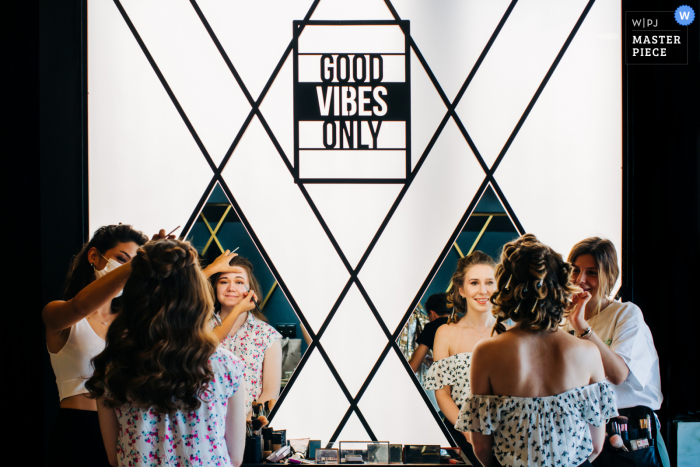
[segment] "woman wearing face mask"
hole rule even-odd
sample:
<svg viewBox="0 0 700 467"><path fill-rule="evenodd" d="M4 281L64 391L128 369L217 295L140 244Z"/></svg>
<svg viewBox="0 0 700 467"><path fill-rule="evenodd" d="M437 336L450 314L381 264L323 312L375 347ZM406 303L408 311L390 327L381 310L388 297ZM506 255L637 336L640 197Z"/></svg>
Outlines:
<svg viewBox="0 0 700 467"><path fill-rule="evenodd" d="M253 274L253 266L247 259L237 256L231 259L229 265L235 272L217 273L211 276L210 280L213 286L215 295L215 310L221 324L214 328L214 333L225 349L229 350L245 362L244 377L246 385L246 410L249 418L252 412L252 402L257 401L261 403L271 400L277 400L279 396L282 362L281 334L268 324L264 315L255 309L255 303L261 295L260 285Z"/></svg>
<svg viewBox="0 0 700 467"><path fill-rule="evenodd" d="M447 296L448 307L453 309L447 324L439 327L436 333L433 352L434 362L427 374L424 387L429 390L435 390L436 399L445 419L446 424L451 434L473 465L480 465L472 451L470 434L456 431L453 427L457 421L464 399L470 395L469 373L471 353L478 342L491 336L496 319L491 313L492 307L490 299L496 288L494 273L495 263L491 257L480 251L475 251L468 256L460 259L452 279L453 286ZM462 318L457 313L463 314Z"/></svg>
<svg viewBox="0 0 700 467"><path fill-rule="evenodd" d="M130 226L121 224L100 227L72 261L67 275L64 299L51 302L45 306L42 316L46 329L46 341L57 383L60 400L59 415L51 436L50 455L54 465L75 467L107 465L107 459L100 433L95 401L88 397L85 381L92 375L91 359L104 349L107 330L115 317L113 299L119 296L131 272L129 263L140 246L146 243L147 237Z"/></svg>
<svg viewBox="0 0 700 467"><path fill-rule="evenodd" d="M620 415L628 417L630 428L639 428L639 422L649 416L656 440L654 448L630 452L619 452L612 449L608 442L594 465L612 466L631 461L631 465L647 466L670 465L664 444L658 429L658 421L653 411L660 409L663 398L661 391L659 361L651 333L639 308L634 303L617 301L612 298L612 291L619 275L616 250L612 242L595 236L579 242L572 249L567 260L573 265L572 282L583 290L573 298L571 312L565 330L596 345L601 354L607 379L614 385L613 390Z"/></svg>

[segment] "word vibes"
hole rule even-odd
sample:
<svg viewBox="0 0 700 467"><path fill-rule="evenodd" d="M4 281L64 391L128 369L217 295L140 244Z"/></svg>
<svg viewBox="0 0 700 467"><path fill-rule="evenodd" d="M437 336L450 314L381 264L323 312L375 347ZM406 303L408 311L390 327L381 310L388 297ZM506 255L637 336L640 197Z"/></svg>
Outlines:
<svg viewBox="0 0 700 467"><path fill-rule="evenodd" d="M349 148L370 149L369 144L363 144L362 132L369 130L372 142L372 149L377 149L377 139L381 126L381 120L372 121L370 117L384 117L388 110L387 103L383 97L388 95L388 89L381 83L383 76L383 60L381 55L374 54L356 55L340 54L336 56L325 54L320 57L321 80L324 84L315 86L319 113L321 117L366 117L362 119L339 119L325 118L323 126L323 144L327 149L344 147L344 140Z"/></svg>

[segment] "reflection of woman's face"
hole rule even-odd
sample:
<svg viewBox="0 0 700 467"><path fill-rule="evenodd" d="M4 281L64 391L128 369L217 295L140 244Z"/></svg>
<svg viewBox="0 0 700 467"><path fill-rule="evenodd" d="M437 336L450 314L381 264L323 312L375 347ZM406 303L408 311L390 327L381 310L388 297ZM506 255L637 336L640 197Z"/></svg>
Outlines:
<svg viewBox="0 0 700 467"><path fill-rule="evenodd" d="M247 274L245 270L241 269L241 272L221 274L217 281L216 290L217 298L222 307L233 307L239 303L243 297L247 286L249 289L249 283Z"/></svg>
<svg viewBox="0 0 700 467"><path fill-rule="evenodd" d="M490 301L490 297L496 289L496 285L494 273L494 268L488 265L474 265L467 270L463 284L459 289L460 294L466 299L467 305L467 310L470 312L474 311L480 313L491 312L492 304Z"/></svg>
<svg viewBox="0 0 700 467"><path fill-rule="evenodd" d="M599 287L598 266L593 256L589 254L579 255L574 261L571 279L572 283L582 288L584 292L589 292L595 301Z"/></svg>

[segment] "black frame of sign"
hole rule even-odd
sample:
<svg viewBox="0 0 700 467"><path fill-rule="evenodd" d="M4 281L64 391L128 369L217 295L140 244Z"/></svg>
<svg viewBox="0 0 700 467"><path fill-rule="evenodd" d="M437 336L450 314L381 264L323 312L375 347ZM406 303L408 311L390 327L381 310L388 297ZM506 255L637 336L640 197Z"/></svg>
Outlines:
<svg viewBox="0 0 700 467"><path fill-rule="evenodd" d="M219 166L215 165L119 0L114 0L115 4L197 144L213 172L211 180L194 210L182 229L183 236L187 234L203 208L216 182L220 184L232 206L300 320L308 331L312 341L280 397L269 418L273 418L313 351L318 350L348 401L350 406L330 439L329 448L335 442L354 411L373 442L377 439L358 406L359 402L387 355L392 349L401 356L397 340L403 328L488 186L492 187L520 235L527 231L516 216L494 177L495 172L596 0L589 0L539 86L492 166L487 166L455 110L459 102L517 3L512 0L453 101L449 100L413 39L408 35L409 46L425 70L447 109L445 115L423 153L411 156L418 159L414 169L409 170L402 189L358 264L354 269L343 253L303 184L298 182L299 188L351 276L318 332L314 333L224 180L222 171L254 116L258 118L292 177L297 174L260 111L260 106L286 60L293 52L294 38L290 42L257 100L252 97L195 0L189 0L251 106L250 112ZM388 329L358 278L359 273L449 119L455 122L486 175L475 195L395 330ZM388 342L358 393L354 398L348 390L320 342L320 340L346 294L354 283L368 304ZM631 186L632 162L628 148L627 68L623 65L624 43L620 43L620 65L622 69L622 175L622 282L621 295L632 297L632 247L633 216L628 208L632 200ZM81 0L82 38L82 122L82 169L83 233L85 240L90 237L88 224L89 206L88 194L87 71L87 0ZM399 358L447 440L456 445L414 374L405 358ZM309 22L320 0L315 0L301 23ZM384 0L396 22L403 22L389 0ZM379 183L371 180L357 180L362 183ZM624 22L624 3L621 7Z"/></svg>

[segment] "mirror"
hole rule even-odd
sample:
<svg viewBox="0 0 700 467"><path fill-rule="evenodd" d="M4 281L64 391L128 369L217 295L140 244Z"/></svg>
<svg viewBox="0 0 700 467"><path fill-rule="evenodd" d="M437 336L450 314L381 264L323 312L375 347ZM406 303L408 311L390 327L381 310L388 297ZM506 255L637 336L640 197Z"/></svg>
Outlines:
<svg viewBox="0 0 700 467"><path fill-rule="evenodd" d="M476 207L464 226L458 237L404 327L397 341L403 355L410 364L415 350L419 347L418 340L422 332L430 321L430 311L426 305L428 298L435 294L443 294L451 289L452 285L451 280L459 259L477 250L484 252L498 262L503 245L519 236L518 232L493 189L489 184L484 192ZM433 361L431 348L421 363L412 362L416 372L416 376L422 385L426 374ZM434 391L425 391L438 413L440 409L435 399Z"/></svg>
<svg viewBox="0 0 700 467"><path fill-rule="evenodd" d="M226 250L235 250L239 257L246 258L253 265L253 273L260 285L261 295L258 300L258 306L267 321L279 334L271 334L279 338L282 351L281 379L279 395L283 391L311 341L300 321L278 284L264 259L218 182L214 187L186 237L200 253L203 268L209 265ZM253 351L240 348L230 349L250 366L248 359ZM233 329L228 335L242 340L243 325L237 329ZM256 345L272 345L273 338L267 338L261 343L257 341Z"/></svg>

